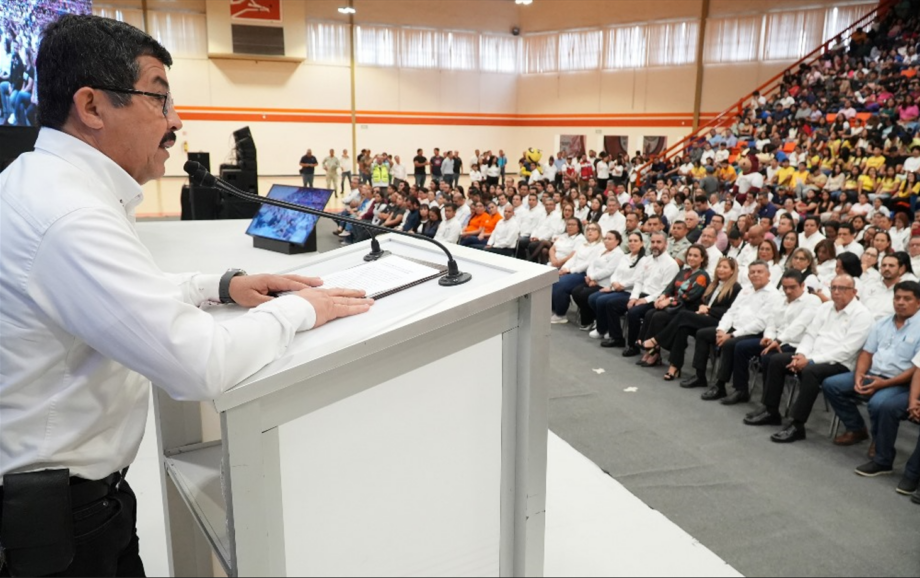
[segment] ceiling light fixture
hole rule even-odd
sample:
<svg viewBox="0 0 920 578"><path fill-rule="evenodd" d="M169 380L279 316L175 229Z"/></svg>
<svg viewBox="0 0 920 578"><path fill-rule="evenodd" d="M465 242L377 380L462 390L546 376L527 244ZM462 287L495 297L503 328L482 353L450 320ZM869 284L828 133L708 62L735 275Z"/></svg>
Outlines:
<svg viewBox="0 0 920 578"><path fill-rule="evenodd" d="M515 0L515 3L518 5L531 5L533 1L534 0Z"/></svg>
<svg viewBox="0 0 920 578"><path fill-rule="evenodd" d="M345 6L347 7L342 7L338 8L338 12L339 12L343 14L355 14L356 12L355 8L354 8L350 6Z"/></svg>

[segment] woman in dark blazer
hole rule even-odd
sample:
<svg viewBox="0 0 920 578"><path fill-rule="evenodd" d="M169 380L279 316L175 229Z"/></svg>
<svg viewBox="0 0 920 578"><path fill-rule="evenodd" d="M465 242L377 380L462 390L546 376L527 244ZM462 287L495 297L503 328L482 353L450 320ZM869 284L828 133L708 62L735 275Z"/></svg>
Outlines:
<svg viewBox="0 0 920 578"><path fill-rule="evenodd" d="M716 326L731 307L742 288L738 282L738 264L733 258L725 257L720 260L716 270L716 281L710 284L702 298L702 303L696 312L683 311L673 318L666 328L661 331L652 339L642 345L647 348L656 347L670 351L670 369L664 377L664 381L673 381L680 377L690 336L694 336L699 329Z"/></svg>
<svg viewBox="0 0 920 578"><path fill-rule="evenodd" d="M705 292L710 284L710 277L706 270L708 266L708 253L705 247L697 244L688 248L685 257L686 265L675 277L645 316L638 345L642 347L646 341L656 336L682 311L696 312L701 304ZM648 349L646 355L636 364L642 367L651 367L660 365L661 361L660 347L655 346Z"/></svg>

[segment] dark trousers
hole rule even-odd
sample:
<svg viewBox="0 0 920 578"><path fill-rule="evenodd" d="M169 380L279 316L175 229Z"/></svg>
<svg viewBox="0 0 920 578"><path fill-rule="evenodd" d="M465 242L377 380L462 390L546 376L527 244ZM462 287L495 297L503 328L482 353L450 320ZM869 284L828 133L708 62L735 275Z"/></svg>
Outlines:
<svg viewBox="0 0 920 578"><path fill-rule="evenodd" d="M653 308L646 313L639 337L640 340L645 341L654 338L663 330L667 327L677 314L677 312L672 312L667 309L659 310Z"/></svg>
<svg viewBox="0 0 920 578"><path fill-rule="evenodd" d="M799 395L792 408L791 416L794 422L801 424L806 423L819 394L822 382L829 377L848 372L847 368L840 364L810 364L799 374ZM788 353L774 355L770 360L765 379L763 403L769 411L778 414L785 383L785 379L788 372L786 368L792 360L793 354Z"/></svg>
<svg viewBox="0 0 920 578"><path fill-rule="evenodd" d="M615 292L603 293L599 292L589 296L589 306L593 311L596 317L597 325L597 330L602 336L609 334L611 338L618 338L622 339L622 329L619 327L620 323L619 317L615 317L609 313L614 307L618 307L621 303L624 308L630 297L629 292ZM608 324L612 318L617 328L615 334L613 327Z"/></svg>
<svg viewBox="0 0 920 578"><path fill-rule="evenodd" d="M601 290L601 286L588 287L585 283L572 290L572 297L579 309L580 323L583 327L589 325L596 321L596 317L594 312L589 303L590 297Z"/></svg>
<svg viewBox="0 0 920 578"><path fill-rule="evenodd" d="M499 254L508 257L515 257L515 249L511 248L503 248L487 247L485 250L489 252Z"/></svg>
<svg viewBox="0 0 920 578"><path fill-rule="evenodd" d="M557 282L553 285L552 292L552 312L556 315L561 317L566 315L569 308L573 291L580 286L584 286L585 273L574 273L561 276Z"/></svg>
<svg viewBox="0 0 920 578"><path fill-rule="evenodd" d="M146 575L139 551L139 544L136 527L137 502L134 494L127 482L122 482L117 490L113 488L110 495L94 503L81 505L73 510L73 519L75 542L75 555L69 567L65 570L50 576L110 576L141 577ZM4 564L0 571L2 577L11 576L9 566ZM0 504L0 520L2 520L2 504ZM13 554L7 552L14 565Z"/></svg>
<svg viewBox="0 0 920 578"><path fill-rule="evenodd" d="M706 328L714 328L718 326L719 321L708 315L702 315L682 310L669 324L666 328L659 333L656 339L662 348L670 351L670 365L678 369L683 367L686 353L689 343L689 337L696 336L699 331Z"/></svg>
<svg viewBox="0 0 920 578"><path fill-rule="evenodd" d="M633 348L638 339L642 321L648 311L654 308L653 304L637 305L629 309L628 306L628 301L619 300L608 306L608 325L610 333L612 339L624 339L620 319L625 315L627 319L628 329L628 334L625 338L628 346Z"/></svg>
<svg viewBox="0 0 920 578"><path fill-rule="evenodd" d="M717 383L723 386L732 380L733 373L741 369L735 364L736 358L736 350L739 343L752 340L760 341L762 335L757 336L744 336L731 339L725 342L720 349L719 369L716 377ZM696 349L694 359L694 366L698 376L705 378L706 370L711 350L716 347L717 328L712 327L698 331L696 338ZM745 387L740 391L747 391L747 384L749 377L748 367L746 365L741 371L744 377Z"/></svg>
<svg viewBox="0 0 920 578"><path fill-rule="evenodd" d="M735 345L734 366L732 379L733 387L736 391L748 392L750 385L750 363L755 357L760 357L761 365L761 372L765 374L771 358L779 353L794 353L795 349L787 345L783 345L780 352L772 351L766 356L760 356L764 348L761 344L762 338L748 338L742 340Z"/></svg>

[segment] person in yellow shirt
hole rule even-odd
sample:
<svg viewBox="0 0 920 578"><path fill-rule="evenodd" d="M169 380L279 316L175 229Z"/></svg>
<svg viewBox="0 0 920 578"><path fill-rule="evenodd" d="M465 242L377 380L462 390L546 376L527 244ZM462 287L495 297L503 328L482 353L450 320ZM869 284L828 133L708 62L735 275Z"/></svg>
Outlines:
<svg viewBox="0 0 920 578"><path fill-rule="evenodd" d="M718 173L718 177L724 188L729 188L733 185L737 178L737 171L730 165L728 161L723 161Z"/></svg>
<svg viewBox="0 0 920 578"><path fill-rule="evenodd" d="M867 170L873 168L877 171L882 169L886 162L886 158L883 156L881 147L874 147L873 155L866 160L865 167Z"/></svg>
<svg viewBox="0 0 920 578"><path fill-rule="evenodd" d="M873 202L877 198L882 198L885 202L900 191L902 183L897 177L896 172L894 167L888 167L884 176L878 180L877 186L874 194L870 194L870 198Z"/></svg>
<svg viewBox="0 0 920 578"><path fill-rule="evenodd" d="M691 176L694 180L702 180L707 175L706 166L702 165L700 161L696 161L693 167L690 172Z"/></svg>
<svg viewBox="0 0 920 578"><path fill-rule="evenodd" d="M792 187L792 178L795 173L795 168L790 166L790 162L788 158L784 158L781 163L781 168L777 170L776 174L774 176L774 182L777 186L788 187Z"/></svg>
<svg viewBox="0 0 920 578"><path fill-rule="evenodd" d="M843 190L846 197L850 202L855 201L858 195L859 185L859 180L862 176L861 171L858 167L854 167L848 171Z"/></svg>
<svg viewBox="0 0 920 578"><path fill-rule="evenodd" d="M869 167L864 174L861 175L858 180L857 194L870 194L870 192L874 192L877 185L878 176L877 171L874 167Z"/></svg>
<svg viewBox="0 0 920 578"><path fill-rule="evenodd" d="M796 171L792 174L791 179L790 188L796 189L801 186L804 187L807 181L809 175L809 171L805 162L800 162Z"/></svg>

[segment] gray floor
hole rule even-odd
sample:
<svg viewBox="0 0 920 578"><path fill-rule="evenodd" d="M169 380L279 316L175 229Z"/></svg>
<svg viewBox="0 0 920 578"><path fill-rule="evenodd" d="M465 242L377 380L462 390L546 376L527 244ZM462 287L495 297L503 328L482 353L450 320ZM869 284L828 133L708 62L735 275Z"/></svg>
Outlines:
<svg viewBox="0 0 920 578"><path fill-rule="evenodd" d="M756 428L742 425L742 418L754 405L727 407L699 400L700 390L685 390L661 380L666 368L641 369L620 356L620 350L604 350L572 323L552 328L550 428L652 507L658 510L746 576L920 576L920 507L894 491L904 463L917 442L917 426L903 426L895 475L866 480L853 474L854 467L866 461L867 442L847 449L834 446L826 435L831 421L820 398L808 426L808 439L789 445L772 444L768 436L778 428ZM606 369L600 376L593 369ZM623 392L633 386L638 392Z"/></svg>

